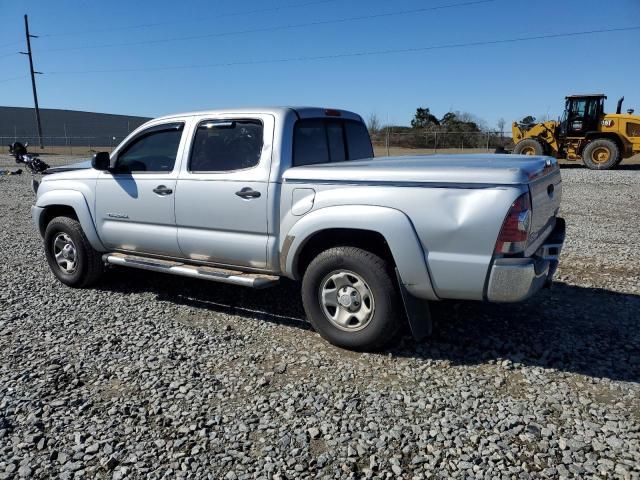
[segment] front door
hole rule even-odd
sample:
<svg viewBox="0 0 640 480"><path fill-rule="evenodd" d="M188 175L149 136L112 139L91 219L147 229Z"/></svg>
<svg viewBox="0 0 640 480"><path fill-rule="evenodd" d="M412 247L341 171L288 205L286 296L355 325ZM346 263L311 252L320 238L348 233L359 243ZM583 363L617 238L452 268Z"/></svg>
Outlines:
<svg viewBox="0 0 640 480"><path fill-rule="evenodd" d="M271 159L274 119L269 115L233 115L222 118L201 118L197 121L189 153L178 179L175 207L179 246L186 257L195 260L231 266L249 267L258 269L266 267L268 234L268 184Z"/></svg>
<svg viewBox="0 0 640 480"><path fill-rule="evenodd" d="M184 122L171 122L152 126L142 131L114 153L115 161L112 170L101 174L97 180L96 191L96 213L98 233L105 246L111 249L150 253L171 256L182 256L177 241L177 232L174 213L176 185L183 143Z"/></svg>

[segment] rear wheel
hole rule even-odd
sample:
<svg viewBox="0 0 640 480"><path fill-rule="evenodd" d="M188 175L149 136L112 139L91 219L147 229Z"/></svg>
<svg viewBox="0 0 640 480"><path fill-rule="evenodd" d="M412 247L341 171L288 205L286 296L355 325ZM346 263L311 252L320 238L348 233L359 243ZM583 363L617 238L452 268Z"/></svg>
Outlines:
<svg viewBox="0 0 640 480"><path fill-rule="evenodd" d="M589 169L601 170L610 169L620 162L620 154L618 146L614 141L607 139L597 139L588 144L583 151L582 156L583 162Z"/></svg>
<svg viewBox="0 0 640 480"><path fill-rule="evenodd" d="M309 320L317 332L332 344L353 350L379 350L388 344L394 337L400 323L401 312L397 290L388 266L380 257L362 249L351 247L337 247L322 252L311 262L304 275L302 286L303 304Z"/></svg>
<svg viewBox="0 0 640 480"><path fill-rule="evenodd" d="M48 223L44 237L45 253L49 266L56 277L63 283L72 287L85 287L97 282L103 271L103 264L100 253L94 250L84 234L78 221L68 217L56 217Z"/></svg>
<svg viewBox="0 0 640 480"><path fill-rule="evenodd" d="M514 154L529 155L544 155L545 153L543 144L539 141L532 138L521 140L516 146L513 151Z"/></svg>

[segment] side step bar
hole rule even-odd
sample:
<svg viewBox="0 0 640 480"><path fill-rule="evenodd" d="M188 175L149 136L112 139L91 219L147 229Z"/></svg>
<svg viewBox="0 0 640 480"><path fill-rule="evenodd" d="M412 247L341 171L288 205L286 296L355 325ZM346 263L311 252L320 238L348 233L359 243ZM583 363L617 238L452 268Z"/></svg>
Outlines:
<svg viewBox="0 0 640 480"><path fill-rule="evenodd" d="M279 277L263 274L253 273L203 266L191 265L179 262L117 253L104 254L102 258L105 263L114 265L123 266L189 277L238 285L255 288L265 288L278 283Z"/></svg>

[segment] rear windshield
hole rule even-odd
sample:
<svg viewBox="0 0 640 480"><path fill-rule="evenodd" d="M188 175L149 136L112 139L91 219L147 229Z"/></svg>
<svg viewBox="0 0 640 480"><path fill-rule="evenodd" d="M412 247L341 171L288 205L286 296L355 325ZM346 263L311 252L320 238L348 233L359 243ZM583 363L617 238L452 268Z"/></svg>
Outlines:
<svg viewBox="0 0 640 480"><path fill-rule="evenodd" d="M325 119L305 119L297 121L294 127L293 166L299 166L333 162L339 162L373 157L373 149L366 126L361 122L347 120Z"/></svg>

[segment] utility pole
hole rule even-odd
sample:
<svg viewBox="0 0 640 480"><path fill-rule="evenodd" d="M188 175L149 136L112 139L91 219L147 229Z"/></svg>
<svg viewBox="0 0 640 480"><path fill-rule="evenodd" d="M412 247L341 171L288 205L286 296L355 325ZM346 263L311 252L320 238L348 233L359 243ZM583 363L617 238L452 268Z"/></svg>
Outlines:
<svg viewBox="0 0 640 480"><path fill-rule="evenodd" d="M42 74L42 72L34 71L30 38L38 38L37 36L29 34L28 16L25 13L24 17L26 38L27 46L27 52L19 52L24 55L28 55L29 59L31 79L34 100L37 128L38 138L40 149L44 149L43 143L41 122L37 94L35 78L35 74Z"/></svg>

